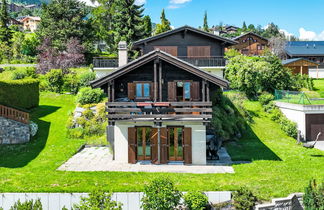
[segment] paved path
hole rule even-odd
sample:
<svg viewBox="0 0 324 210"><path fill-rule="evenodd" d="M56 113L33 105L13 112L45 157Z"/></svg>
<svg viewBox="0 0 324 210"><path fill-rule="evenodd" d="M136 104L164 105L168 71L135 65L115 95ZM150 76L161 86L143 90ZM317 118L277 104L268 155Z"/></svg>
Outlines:
<svg viewBox="0 0 324 210"><path fill-rule="evenodd" d="M315 148L320 150L324 151L324 141L319 141L315 144Z"/></svg>
<svg viewBox="0 0 324 210"><path fill-rule="evenodd" d="M131 164L118 162L112 160L112 156L108 147L85 147L85 148L68 160L68 161L58 168L58 170L71 171L109 171L132 172L156 172L179 173L209 174L212 173L234 173L234 169L230 166L216 165L168 165L136 164Z"/></svg>

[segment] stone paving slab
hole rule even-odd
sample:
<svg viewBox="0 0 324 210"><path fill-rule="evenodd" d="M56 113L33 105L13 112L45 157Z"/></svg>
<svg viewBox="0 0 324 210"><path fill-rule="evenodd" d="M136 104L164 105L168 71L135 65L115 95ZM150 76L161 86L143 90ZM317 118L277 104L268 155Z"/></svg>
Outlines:
<svg viewBox="0 0 324 210"><path fill-rule="evenodd" d="M155 172L178 173L190 173L199 174L222 173L234 173L234 169L230 166L216 165L153 165L131 164L114 161L111 153L109 147L86 147L76 154L65 163L58 168L58 170L67 171L103 171L126 172Z"/></svg>

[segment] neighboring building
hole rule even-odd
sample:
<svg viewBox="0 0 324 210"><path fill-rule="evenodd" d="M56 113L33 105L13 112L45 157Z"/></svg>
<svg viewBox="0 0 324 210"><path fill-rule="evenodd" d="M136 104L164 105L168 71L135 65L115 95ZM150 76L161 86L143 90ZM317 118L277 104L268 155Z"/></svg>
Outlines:
<svg viewBox="0 0 324 210"><path fill-rule="evenodd" d="M212 118L212 98L219 89L228 87L228 81L199 67L209 64L216 66L225 66L224 53L224 48L236 43L234 41L226 39L186 26L153 37L135 42L133 48L140 51L141 57L128 63L127 50L127 43L119 43L119 51L118 68L111 73L96 80L91 83L92 87L101 87L107 91L109 100L107 106L109 124L107 134L108 140L113 148L115 161L135 163L141 161L149 161L155 164L165 164L169 163L207 165L207 149L206 126Z"/></svg>
<svg viewBox="0 0 324 210"><path fill-rule="evenodd" d="M290 68L294 74L309 75L309 67L314 68L314 66L317 70L316 75L317 78L319 73L318 68L319 64L313 61L308 60L303 58L293 58L291 59L287 59L282 61L282 64L286 67Z"/></svg>
<svg viewBox="0 0 324 210"><path fill-rule="evenodd" d="M245 55L254 56L258 56L262 54L265 49L268 45L268 39L265 38L259 35L252 32L249 32L232 39L238 42L239 43L231 47L232 48L237 50L243 54Z"/></svg>
<svg viewBox="0 0 324 210"><path fill-rule="evenodd" d="M235 26L229 25L227 26L225 26L225 28L224 32L228 34L232 34L237 33L240 28Z"/></svg>
<svg viewBox="0 0 324 210"><path fill-rule="evenodd" d="M23 23L13 18L11 18L10 17L8 26L15 25L16 25L22 28L23 24Z"/></svg>
<svg viewBox="0 0 324 210"><path fill-rule="evenodd" d="M285 48L286 53L288 58L304 58L310 61L311 61L315 62L319 64L318 68L315 66L310 66L309 69L309 76L313 78L324 78L324 41L289 41L291 42L287 42L287 44Z"/></svg>
<svg viewBox="0 0 324 210"><path fill-rule="evenodd" d="M223 70L226 64L224 57L225 48L238 43L230 39L225 38L188 26L184 26L146 39L144 39L133 43L133 49L139 51L141 56L156 49L159 49L200 68L208 72L223 77ZM107 75L118 67L118 59L100 58L94 58L94 70L99 78L100 77Z"/></svg>
<svg viewBox="0 0 324 210"><path fill-rule="evenodd" d="M37 29L39 22L40 24L41 18L39 17L28 16L24 18L20 21L23 23L23 29L26 31L35 32Z"/></svg>

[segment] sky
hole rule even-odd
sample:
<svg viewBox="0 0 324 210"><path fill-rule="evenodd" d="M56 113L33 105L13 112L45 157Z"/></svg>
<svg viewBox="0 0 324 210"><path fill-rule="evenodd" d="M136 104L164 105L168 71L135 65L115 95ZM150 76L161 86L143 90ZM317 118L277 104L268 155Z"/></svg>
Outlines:
<svg viewBox="0 0 324 210"><path fill-rule="evenodd" d="M302 39L313 40L324 40L324 0L136 0L136 4L144 4L145 11L144 12L145 15L150 15L153 23L159 23L161 11L164 7L166 15L172 26L176 28L185 25L196 27L203 25L203 17L206 10L208 17L208 26L217 25L221 22L225 24L233 25L241 27L244 20L247 25L251 23L265 27L272 21L276 24L287 34L292 34Z"/></svg>

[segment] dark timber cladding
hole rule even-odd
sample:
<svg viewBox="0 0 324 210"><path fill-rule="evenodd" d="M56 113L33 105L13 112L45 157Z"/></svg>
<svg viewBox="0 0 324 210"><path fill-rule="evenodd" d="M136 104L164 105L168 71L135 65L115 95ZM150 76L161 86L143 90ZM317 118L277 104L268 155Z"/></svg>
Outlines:
<svg viewBox="0 0 324 210"><path fill-rule="evenodd" d="M324 140L324 114L306 114L306 139L309 140L314 141L319 132L323 133L320 135L319 140Z"/></svg>

